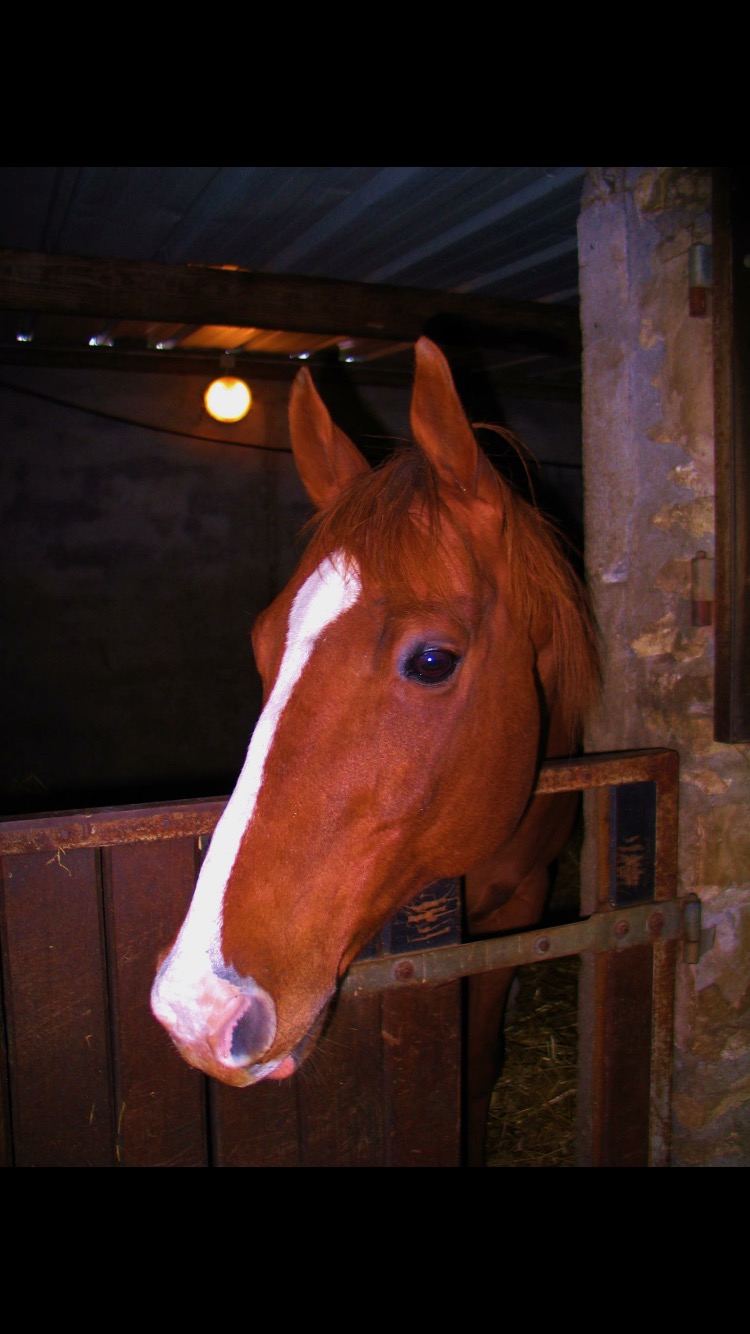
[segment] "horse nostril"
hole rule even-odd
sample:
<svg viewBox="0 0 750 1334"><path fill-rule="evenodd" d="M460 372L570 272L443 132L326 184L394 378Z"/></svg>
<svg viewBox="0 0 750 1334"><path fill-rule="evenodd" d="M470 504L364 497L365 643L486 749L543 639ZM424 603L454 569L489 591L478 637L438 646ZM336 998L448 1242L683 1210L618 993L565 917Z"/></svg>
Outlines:
<svg viewBox="0 0 750 1334"><path fill-rule="evenodd" d="M259 1060L270 1046L276 1033L276 1012L273 998L250 978L241 979L233 969L227 971L231 976L219 977L213 973L213 985L217 990L211 1015L204 1028L203 1040L210 1049L215 1060L228 1069L243 1067ZM184 1045L190 1047L192 1041L188 1040Z"/></svg>
<svg viewBox="0 0 750 1334"><path fill-rule="evenodd" d="M275 1008L270 998L264 992L257 990L248 1000L248 1006L236 1021L231 1035L230 1054L233 1060L242 1064L257 1059L270 1045L275 1034L276 1024Z"/></svg>

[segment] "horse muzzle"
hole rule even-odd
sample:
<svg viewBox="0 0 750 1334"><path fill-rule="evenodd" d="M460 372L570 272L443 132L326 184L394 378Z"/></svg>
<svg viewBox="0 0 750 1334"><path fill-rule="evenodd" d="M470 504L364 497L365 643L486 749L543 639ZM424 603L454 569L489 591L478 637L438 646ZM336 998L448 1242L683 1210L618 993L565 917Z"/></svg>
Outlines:
<svg viewBox="0 0 750 1334"><path fill-rule="evenodd" d="M267 1078L283 1078L294 1072L297 1063L291 1054L268 1060L262 1059L272 1046L277 1030L276 1008L272 997L252 979L242 979L231 970L223 977L208 969L200 979L188 985L167 959L159 970L151 991L151 1009L155 1017L164 1027L185 1061L208 1075L233 1086L243 1087Z"/></svg>

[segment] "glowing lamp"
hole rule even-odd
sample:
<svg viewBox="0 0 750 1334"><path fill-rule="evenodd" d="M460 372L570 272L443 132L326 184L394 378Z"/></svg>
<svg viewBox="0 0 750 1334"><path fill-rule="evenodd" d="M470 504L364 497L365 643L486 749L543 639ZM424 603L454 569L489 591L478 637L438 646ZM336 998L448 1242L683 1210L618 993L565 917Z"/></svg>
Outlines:
<svg viewBox="0 0 750 1334"><path fill-rule="evenodd" d="M246 415L250 408L252 400L251 390L243 380L231 375L225 375L214 380L205 391L204 400L206 411L216 420L223 423L230 423L239 421Z"/></svg>

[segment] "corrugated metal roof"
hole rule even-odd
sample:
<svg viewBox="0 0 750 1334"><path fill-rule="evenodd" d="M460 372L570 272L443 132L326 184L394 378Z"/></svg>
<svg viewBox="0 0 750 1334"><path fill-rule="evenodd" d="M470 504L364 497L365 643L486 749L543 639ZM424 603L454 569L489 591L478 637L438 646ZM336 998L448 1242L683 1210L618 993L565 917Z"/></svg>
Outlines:
<svg viewBox="0 0 750 1334"><path fill-rule="evenodd" d="M260 167L31 167L0 168L0 248L86 256L239 267L270 273L288 273L365 282L386 283L543 301L575 301L577 293L576 225L585 167L264 166Z"/></svg>
<svg viewBox="0 0 750 1334"><path fill-rule="evenodd" d="M231 268L272 275L288 275L576 307L578 294L577 221L586 168L559 166L512 167L358 166L162 167L158 166L78 167L0 167L0 250L93 259ZM120 319L110 324L94 317L39 311L27 318L17 310L0 310L0 354L8 362L22 340L33 342L36 355L46 348L60 352L92 346L191 353L240 350L244 355L287 357L326 352L338 343L346 360L405 362L409 346L361 339L344 347L349 329L308 340L283 329L228 327L214 324L151 323ZM570 363L551 357L552 373L577 381L579 369L575 352ZM519 365L527 348L512 349L510 361Z"/></svg>

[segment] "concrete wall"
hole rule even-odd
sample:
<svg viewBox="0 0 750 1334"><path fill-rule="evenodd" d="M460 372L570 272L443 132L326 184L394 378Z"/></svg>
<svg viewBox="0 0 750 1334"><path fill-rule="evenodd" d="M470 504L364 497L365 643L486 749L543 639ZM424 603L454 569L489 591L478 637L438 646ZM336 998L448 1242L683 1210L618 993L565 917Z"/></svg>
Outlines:
<svg viewBox="0 0 750 1334"><path fill-rule="evenodd" d="M718 744L713 739L714 629L691 624L691 562L699 550L715 554L712 319L690 316L688 301L688 253L692 243L710 243L710 177L699 168L591 168L579 223L584 382L583 419L586 549L587 568L605 648L605 683L601 709L590 722L586 742L588 751L668 746L680 754L680 894L697 893L703 903L704 927L715 927L715 943L696 966L678 965L673 1116L674 1166L749 1166L750 1154L750 770L748 747Z"/></svg>
<svg viewBox="0 0 750 1334"><path fill-rule="evenodd" d="M224 793L234 784L261 695L248 636L254 618L285 582L294 562L294 536L310 510L287 449L286 388L275 384L262 390L246 422L226 429L212 423L201 406L204 382L182 377L108 372L6 370L0 390L0 513L4 538L0 598L4 643L0 668L5 716L0 778L4 812ZM280 450L263 448L270 439L280 441Z"/></svg>

